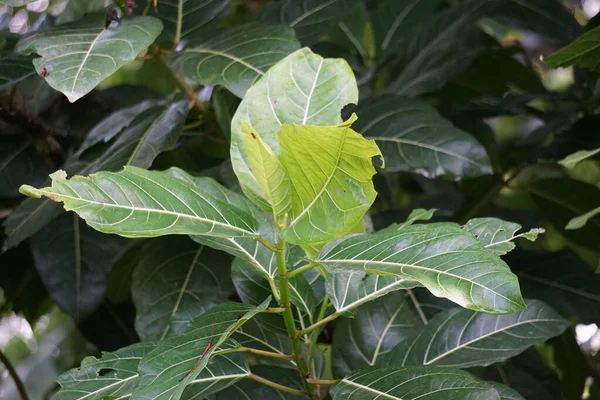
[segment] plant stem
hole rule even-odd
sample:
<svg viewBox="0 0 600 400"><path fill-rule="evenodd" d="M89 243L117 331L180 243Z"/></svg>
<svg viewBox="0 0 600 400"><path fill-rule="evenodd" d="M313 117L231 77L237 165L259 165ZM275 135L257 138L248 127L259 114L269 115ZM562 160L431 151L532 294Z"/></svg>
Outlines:
<svg viewBox="0 0 600 400"><path fill-rule="evenodd" d="M309 356L308 361L309 371L312 371L312 363L314 358L314 354L316 349L317 340L319 335L319 331L317 331L312 334L310 347L309 350ZM319 313L317 319L318 322L323 319L327 310L329 301L329 296L326 294L323 299Z"/></svg>
<svg viewBox="0 0 600 400"><path fill-rule="evenodd" d="M248 377L253 380L260 383L264 384L264 385L272 387L281 391L300 396L306 396L306 392L300 390L287 387L261 377L250 373Z"/></svg>
<svg viewBox="0 0 600 400"><path fill-rule="evenodd" d="M313 269L317 266L317 264L311 261L311 262L294 270L289 272L288 275L289 278L291 278L308 270Z"/></svg>
<svg viewBox="0 0 600 400"><path fill-rule="evenodd" d="M195 91L188 85L182 77L167 64L163 55L159 53L156 58L170 74L174 81L181 90L188 95L193 106L201 114L206 114L206 107L202 102L197 99Z"/></svg>
<svg viewBox="0 0 600 400"><path fill-rule="evenodd" d="M21 397L22 400L29 400L29 397L27 393L24 385L22 381L18 375L14 367L10 361L0 349L0 360L5 366L9 374L13 380Z"/></svg>
<svg viewBox="0 0 600 400"><path fill-rule="evenodd" d="M327 317L302 330L298 331L297 332L297 337L299 337L316 329L334 320L340 316L342 314L340 314L336 312Z"/></svg>
<svg viewBox="0 0 600 400"><path fill-rule="evenodd" d="M413 303L416 309L424 324L424 325L428 325L428 320L423 311L419 302L414 293L411 289L407 289L407 292Z"/></svg>
<svg viewBox="0 0 600 400"><path fill-rule="evenodd" d="M284 321L289 338L291 342L294 356L298 370L303 378L305 389L311 398L313 397L313 388L304 380L307 378L308 368L303 356L300 342L297 335L295 322L292 311L289 293L289 280L287 270L285 252L286 244L281 235L282 229L280 225L280 236L277 243L276 256L279 278L280 305L286 310L283 313Z"/></svg>
<svg viewBox="0 0 600 400"><path fill-rule="evenodd" d="M243 347L239 347L231 349L227 349L213 353L213 355L219 355L231 353L236 353L241 352L259 355L271 358L287 360L294 360L294 355L289 355L272 352L251 348L245 347L241 346Z"/></svg>
<svg viewBox="0 0 600 400"><path fill-rule="evenodd" d="M178 13L177 16L177 20L176 31L174 39L174 48L178 45L181 40L182 33L183 15L183 0L179 0L177 9Z"/></svg>
<svg viewBox="0 0 600 400"><path fill-rule="evenodd" d="M312 384L319 385L332 385L340 381L336 380L323 380L311 379L307 379L308 382Z"/></svg>
<svg viewBox="0 0 600 400"><path fill-rule="evenodd" d="M268 249L273 252L277 252L277 248L275 247L270 243L262 237L260 237L256 239L256 240Z"/></svg>
<svg viewBox="0 0 600 400"><path fill-rule="evenodd" d="M271 307L266 309L262 312L267 313L283 313L285 310L285 308L281 307Z"/></svg>

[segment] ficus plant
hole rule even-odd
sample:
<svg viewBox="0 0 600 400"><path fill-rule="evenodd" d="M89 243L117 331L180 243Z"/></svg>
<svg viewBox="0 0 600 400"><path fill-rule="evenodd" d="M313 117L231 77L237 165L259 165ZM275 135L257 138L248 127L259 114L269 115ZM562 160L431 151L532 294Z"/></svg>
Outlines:
<svg viewBox="0 0 600 400"><path fill-rule="evenodd" d="M600 252L600 207L598 53L599 28L578 7L555 0L462 0L322 0L52 1L0 0L8 12L0 25L21 33L0 35L0 127L0 218L4 219L0 277L6 315L16 312L33 323L52 308L69 317L91 347L68 365L51 392L54 399L282 399L597 399L600 375L592 344L577 343L574 326L600 320L600 278L594 271ZM30 390L2 350L0 357L23 400ZM571 82L563 83L551 74L571 74ZM527 47L513 37L538 41Z"/></svg>

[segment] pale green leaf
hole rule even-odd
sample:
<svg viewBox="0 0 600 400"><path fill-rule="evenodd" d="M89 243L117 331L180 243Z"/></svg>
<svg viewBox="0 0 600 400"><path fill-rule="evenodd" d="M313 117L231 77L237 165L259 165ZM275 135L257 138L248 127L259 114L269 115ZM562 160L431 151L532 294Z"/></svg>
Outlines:
<svg viewBox="0 0 600 400"><path fill-rule="evenodd" d="M346 377L332 387L330 392L333 400L347 400L353 398L364 400L414 400L418 399L437 400L459 399L478 400L502 400L497 390L503 387L498 384L485 382L464 371L437 367L390 367L388 368L368 368Z"/></svg>
<svg viewBox="0 0 600 400"><path fill-rule="evenodd" d="M471 135L455 127L431 106L419 100L388 95L374 98L358 106L356 110L359 117L353 128L369 139L374 139L380 147L386 161L386 170L390 172L402 171L416 173L429 178L442 178L453 180L472 178L493 173L490 160L484 147Z"/></svg>
<svg viewBox="0 0 600 400"><path fill-rule="evenodd" d="M211 86L222 85L239 97L243 97L247 90L257 80L265 74L270 67L289 54L299 49L301 44L296 40L293 30L285 26L270 26L249 24L222 31L218 34L199 44L193 43L182 51L171 53L167 59L168 63L185 77L202 84Z"/></svg>
<svg viewBox="0 0 600 400"><path fill-rule="evenodd" d="M28 78L36 75L36 72L32 64L32 57L28 56L9 56L0 58L0 90L4 90L4 89Z"/></svg>
<svg viewBox="0 0 600 400"><path fill-rule="evenodd" d="M484 247L476 238L454 223L438 223L397 227L393 226L377 233L351 236L340 240L324 247L316 260L329 270L351 270L396 277L417 282L439 297L445 297L466 308L489 313L508 313L524 309L525 305L520 294L517 278L500 258Z"/></svg>
<svg viewBox="0 0 600 400"><path fill-rule="evenodd" d="M599 153L600 153L600 148L593 150L581 150L571 154L558 162L561 165L569 169L573 168L577 165L582 161L592 157Z"/></svg>
<svg viewBox="0 0 600 400"><path fill-rule="evenodd" d="M24 185L20 190L33 197L45 196L57 202L63 202L67 211L74 211L95 229L105 233L114 233L127 237L152 237L170 234L203 235L227 238L237 236L257 236L257 223L252 217L241 210L184 181L163 172L149 171L135 167L126 167L119 173L99 172L88 177L75 176L67 180L65 171L59 171L51 175L52 187L38 189Z"/></svg>
<svg viewBox="0 0 600 400"><path fill-rule="evenodd" d="M291 209L291 198L292 196L290 179L285 169L277 156L256 132L251 125L242 120L242 133L245 147L247 152L251 170L267 200L270 206L268 210L276 217L286 214Z"/></svg>
<svg viewBox="0 0 600 400"><path fill-rule="evenodd" d="M293 125L284 125L278 135L281 151L281 162L287 171L292 185L292 204L289 225L283 232L283 237L290 243L306 245L316 245L326 243L347 233L360 222L377 195L373 186L372 177L376 172L372 164L372 157L382 156L375 142L367 140L350 128L356 117L354 116L342 125L331 127L324 127Z"/></svg>
<svg viewBox="0 0 600 400"><path fill-rule="evenodd" d="M387 355L385 364L393 366L414 365L436 365L457 368L484 366L503 361L519 354L528 348L559 335L571 324L540 300L527 301L527 310L505 315L489 315L461 309L453 309L437 314L424 329L415 333L397 346Z"/></svg>
<svg viewBox="0 0 600 400"><path fill-rule="evenodd" d="M220 252L194 242L189 239L175 236L168 236L148 241L141 250L141 256L133 274L131 291L136 310L135 328L142 340L158 340L184 333L191 321L215 305L226 300L233 290L229 274L230 257Z"/></svg>
<svg viewBox="0 0 600 400"><path fill-rule="evenodd" d="M358 101L358 89L354 75L346 61L339 59L325 59L313 53L306 47L291 54L271 68L259 81L250 88L244 97L232 121L231 153L232 165L245 194L257 204L261 204L263 209L268 208L266 197L251 171L241 129L241 121L246 121L251 125L275 154L280 155L280 147L276 137L283 124L291 124L325 126L335 126L342 122L341 111L344 106Z"/></svg>
<svg viewBox="0 0 600 400"><path fill-rule="evenodd" d="M414 333L417 329L422 327L423 323L419 318L409 307L405 292L397 291L377 299L358 308L353 318L343 318L336 322L333 338L332 361L334 372L339 376L343 376L355 371L374 365L381 365L387 354L398 344Z"/></svg>
<svg viewBox="0 0 600 400"><path fill-rule="evenodd" d="M600 214L600 207L598 207L570 220L565 227L566 230L572 230L579 229L585 226L588 221L592 218L599 214Z"/></svg>
<svg viewBox="0 0 600 400"><path fill-rule="evenodd" d="M238 303L222 303L194 320L186 333L182 335L172 337L162 341L142 360L138 369L141 375L140 384L136 392L132 395L131 400L154 399L163 399L176 400L180 398L186 386L192 382L201 373L216 350L240 327L247 321L266 309L271 300L269 296L258 308ZM194 371L190 372L205 350L204 356ZM247 371L240 369L239 380L247 375ZM214 345L208 348L209 343Z"/></svg>
<svg viewBox="0 0 600 400"><path fill-rule="evenodd" d="M123 20L117 27L105 29L103 24L87 25L64 25L36 32L21 39L18 45L18 50L25 54L37 53L42 57L32 60L37 72L45 77L50 86L66 95L70 102L74 102L94 89L101 81L114 73L122 66L134 60L137 55L154 41L162 29L161 21L151 17L139 17Z"/></svg>
<svg viewBox="0 0 600 400"><path fill-rule="evenodd" d="M517 233L521 228L521 225L496 218L475 218L468 221L462 228L474 235L485 247L494 253L499 255L503 255L509 252L515 248L514 241L518 238L524 238L532 242L536 240L538 235L546 231L542 228L535 228L527 232Z"/></svg>

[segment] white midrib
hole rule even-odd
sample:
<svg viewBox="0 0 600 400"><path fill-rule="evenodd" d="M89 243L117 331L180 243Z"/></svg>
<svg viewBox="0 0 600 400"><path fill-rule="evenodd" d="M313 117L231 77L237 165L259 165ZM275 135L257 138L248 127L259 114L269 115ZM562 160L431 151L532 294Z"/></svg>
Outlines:
<svg viewBox="0 0 600 400"><path fill-rule="evenodd" d="M116 385L120 385L129 380L138 378L139 374L136 374L132 376L118 381L114 383L107 386L105 386L93 392L90 392L84 396L76 398L78 399L76 400L81 400L106 390L107 389Z"/></svg>
<svg viewBox="0 0 600 400"><path fill-rule="evenodd" d="M225 227L232 230L241 232L252 236L256 236L255 232L248 231L242 228L216 221L187 214L178 213L173 211L153 209L146 209L137 207L127 206L117 204L103 203L66 195L62 194L58 194L41 189L36 191L50 198L54 197L67 199L84 203L98 205L105 207L130 210L135 211L156 213L157 214L171 215L196 221L209 223L215 225ZM190 233L194 235L198 233Z"/></svg>
<svg viewBox="0 0 600 400"><path fill-rule="evenodd" d="M215 50L209 49L199 48L197 49L190 49L185 51L188 53L206 53L227 58L233 61L237 62L254 71L261 76L264 75L264 72L258 69L244 60L238 57L234 56L230 54Z"/></svg>
<svg viewBox="0 0 600 400"><path fill-rule="evenodd" d="M406 9L400 14L397 17L387 33L383 41L381 46L383 50L386 50L393 36L398 28L400 24L415 6L419 0L415 0L410 6L406 7Z"/></svg>
<svg viewBox="0 0 600 400"><path fill-rule="evenodd" d="M340 382L344 382L352 386L354 386L363 390L378 394L377 398L378 397L383 396L390 399L397 400L402 400L402 398L390 395L386 393L372 388L368 386L363 385L350 380L344 379Z"/></svg>
<svg viewBox="0 0 600 400"><path fill-rule="evenodd" d="M71 90L71 92L75 93L75 87L79 76L87 60L91 54L93 50L93 48L96 43L102 36L106 30L102 30L95 39L91 42L90 46L83 59L74 78L73 83Z"/></svg>
<svg viewBox="0 0 600 400"><path fill-rule="evenodd" d="M397 316L403 308L403 306L399 306L391 317L384 329L380 338L377 343L377 345L372 358L370 365L375 365L375 363L379 355L382 344L388 332L391 327Z"/></svg>
<svg viewBox="0 0 600 400"><path fill-rule="evenodd" d="M403 279L399 279L399 280L390 285L384 287L371 293L371 294L360 299L359 300L349 304L336 310L339 314L350 310L372 300L385 294L391 289L395 286L399 285L407 281Z"/></svg>

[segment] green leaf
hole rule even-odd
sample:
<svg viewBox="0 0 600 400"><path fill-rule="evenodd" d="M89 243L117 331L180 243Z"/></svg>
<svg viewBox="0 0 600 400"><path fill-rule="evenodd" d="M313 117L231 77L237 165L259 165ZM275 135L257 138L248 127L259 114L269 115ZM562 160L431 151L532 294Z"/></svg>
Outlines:
<svg viewBox="0 0 600 400"><path fill-rule="evenodd" d="M136 392L132 395L131 400L138 400L151 398L176 400L180 398L183 391L188 384L193 381L204 368L214 352L240 327L247 321L267 308L270 301L270 297L257 307L253 307L239 303L224 303L216 306L193 321L185 334L169 338L158 343L154 350L143 359L138 369L141 375L140 384ZM204 351L205 355L194 371L190 372ZM239 378L244 377L248 373L242 373ZM209 343L214 345L208 349Z"/></svg>
<svg viewBox="0 0 600 400"><path fill-rule="evenodd" d="M245 148L247 152L251 171L256 179L270 206L267 211L271 211L275 217L286 214L291 209L291 205L292 190L289 176L279 159L272 150L255 131L251 125L242 120L242 132Z"/></svg>
<svg viewBox="0 0 600 400"><path fill-rule="evenodd" d="M515 356L529 347L543 342L562 333L571 323L541 301L533 300L527 302L527 310L506 315L489 315L461 309L453 309L437 314L426 327L405 340L393 349L387 356L386 363L392 366L415 365L436 365L457 368L484 366L503 361Z"/></svg>
<svg viewBox="0 0 600 400"><path fill-rule="evenodd" d="M600 203L600 190L593 185L566 178L556 178L536 181L527 188L538 207L550 221L566 238L595 251L600 251L600 243L597 239L600 235L600 216L589 211L597 208ZM571 220L581 216L587 223L579 229L565 229Z"/></svg>
<svg viewBox="0 0 600 400"><path fill-rule="evenodd" d="M554 68L565 67L573 65L589 69L596 72L600 71L599 67L600 57L600 48L599 44L600 34L600 26L588 31L571 43L555 52L543 60Z"/></svg>
<svg viewBox="0 0 600 400"><path fill-rule="evenodd" d="M119 304L130 298L131 294L132 277L134 269L138 265L140 257L142 256L141 251L145 243L145 240L131 240L126 248L112 264L109 271L106 276L107 286L106 297L114 304Z"/></svg>
<svg viewBox="0 0 600 400"><path fill-rule="evenodd" d="M354 75L346 61L339 59L325 59L312 53L310 49L304 48L291 54L271 68L259 81L250 88L244 97L232 121L231 154L233 168L246 195L256 204L261 204L261 208L269 209L267 200L250 168L247 151L244 145L240 121L246 121L251 125L275 154L280 155L280 147L276 137L283 124L291 124L325 126L334 126L341 123L341 110L346 104L358 102L358 90Z"/></svg>
<svg viewBox="0 0 600 400"><path fill-rule="evenodd" d="M398 58L395 65L399 71L390 84L386 91L399 95L415 96L441 88L450 77L463 70L474 60L481 50L478 44L478 32L475 24L478 20L492 12L502 0L491 0L487 1L473 0L468 0L437 14L431 21L421 24L417 30L411 33L409 41L402 45L402 51L398 53Z"/></svg>
<svg viewBox="0 0 600 400"><path fill-rule="evenodd" d="M480 400L502 400L496 389L502 386L485 382L464 371L434 367L396 367L394 368L368 368L346 377L332 387L330 393L333 400L346 400L352 397L364 400L386 399L393 400L414 400L418 399L437 400L457 399ZM518 400L524 400L520 396Z"/></svg>
<svg viewBox="0 0 600 400"><path fill-rule="evenodd" d="M122 66L134 60L138 53L147 48L156 38L162 29L162 23L153 17L138 17L123 20L118 27L105 29L103 24L85 25L67 25L36 32L21 39L18 45L18 51L27 55L35 52L42 57L32 60L37 72L41 75L46 74L46 80L50 86L66 95L70 102L74 102L94 89L101 81L114 73Z"/></svg>
<svg viewBox="0 0 600 400"><path fill-rule="evenodd" d="M327 40L334 43L340 44L351 50L356 50L362 58L364 63L368 65L372 64L376 54L375 34L368 10L363 2L358 2L338 25L338 27L327 35Z"/></svg>
<svg viewBox="0 0 600 400"><path fill-rule="evenodd" d="M388 55L396 52L400 52L410 39L413 32L425 22L429 21L438 2L437 0L411 0L407 1L385 0L379 6L374 13L373 18L375 30L378 46L384 55Z"/></svg>
<svg viewBox="0 0 600 400"><path fill-rule="evenodd" d="M35 76L36 72L31 62L33 58L28 56L9 56L0 58L0 90L2 90L26 79Z"/></svg>
<svg viewBox="0 0 600 400"><path fill-rule="evenodd" d="M496 218L475 218L468 221L462 228L474 235L484 246L495 254L504 255L511 251L515 248L514 240L518 238L524 238L532 242L536 240L538 235L544 233L545 229L541 228L530 229L530 231L516 234L521 229L521 225Z"/></svg>
<svg viewBox="0 0 600 400"><path fill-rule="evenodd" d="M493 173L490 160L484 147L471 135L455 127L431 106L419 100L385 95L359 105L356 111L360 117L353 127L367 138L376 140L386 160L386 171L391 172L401 171L417 173L430 178L442 178L453 180L472 178Z"/></svg>
<svg viewBox="0 0 600 400"><path fill-rule="evenodd" d="M598 207L585 213L577 217L572 218L565 227L565 230L572 230L579 229L585 226L588 221L592 218L599 214L600 214L600 207Z"/></svg>
<svg viewBox="0 0 600 400"><path fill-rule="evenodd" d="M582 161L586 159L594 156L600 152L600 148L593 150L581 150L571 154L558 162L561 165L569 169L573 168L577 165Z"/></svg>
<svg viewBox="0 0 600 400"><path fill-rule="evenodd" d="M222 253L198 244L188 239L175 236L169 236L149 241L141 250L142 254L133 275L132 286L132 295L136 310L135 328L142 340L158 340L184 333L191 321L215 305L226 300L233 290L229 276L230 257Z"/></svg>
<svg viewBox="0 0 600 400"><path fill-rule="evenodd" d="M192 400L221 391L226 388L247 377L251 372L244 354L224 354L222 355L213 355L205 367L196 378L190 381L181 394L181 398L185 400Z"/></svg>
<svg viewBox="0 0 600 400"><path fill-rule="evenodd" d="M12 198L18 196L18 187L24 183L32 185L41 185L46 181L47 174L51 172L50 166L36 150L34 142L30 139L17 137L13 138L8 137L2 139L2 145L0 148L0 198Z"/></svg>
<svg viewBox="0 0 600 400"><path fill-rule="evenodd" d="M289 225L283 232L283 237L290 243L306 245L315 245L322 244L339 237L348 232L360 222L377 195L373 186L372 177L376 172L372 164L372 157L382 156L375 142L366 140L350 128L357 116L353 117L343 124L335 127L324 127L293 125L283 125L278 135L281 151L281 162L287 171L292 185L292 204Z"/></svg>
<svg viewBox="0 0 600 400"><path fill-rule="evenodd" d="M261 21L270 24L285 24L291 26L296 31L296 35L303 45L307 46L318 42L321 37L335 27L340 20L350 11L357 2L357 0L329 0L325 1L317 0L283 0L278 3L270 5L259 11L259 17Z"/></svg>
<svg viewBox="0 0 600 400"><path fill-rule="evenodd" d="M56 20L57 24L64 24L70 22L79 20L87 14L97 12L99 13L105 11L106 8L114 4L113 0L66 0L66 5Z"/></svg>
<svg viewBox="0 0 600 400"><path fill-rule="evenodd" d="M198 44L193 43L182 51L171 53L167 59L170 66L178 71L185 77L201 84L211 86L222 85L241 98L252 85L267 72L270 67L289 54L299 49L301 44L296 40L293 30L285 26L270 26L250 24L229 29Z"/></svg>
<svg viewBox="0 0 600 400"><path fill-rule="evenodd" d="M470 234L463 231L458 225L451 223L438 223L425 225L393 226L377 233L351 236L340 240L324 247L316 260L329 270L355 270L400 278L417 282L439 297L444 297L466 308L489 313L508 313L524 309L525 305L520 294L517 279L504 262L481 244Z"/></svg>
<svg viewBox="0 0 600 400"><path fill-rule="evenodd" d="M247 378L236 383L232 386L216 394L216 400L228 400L238 398L250 399L271 400L291 400L306 399L306 396L298 396L269 387ZM266 379L287 387L299 390L303 390L302 382L297 372L293 370L283 370L279 368L266 366L256 366L252 368L252 373Z"/></svg>
<svg viewBox="0 0 600 400"><path fill-rule="evenodd" d="M61 95L61 94L49 86L43 77L36 74L35 75L22 81L17 84L16 89L23 99L24 106L28 113L37 116L49 109Z"/></svg>
<svg viewBox="0 0 600 400"><path fill-rule="evenodd" d="M404 340L424 325L418 316L410 309L404 292L397 291L377 299L358 308L353 318L343 318L336 323L333 338L332 360L334 372L339 376L343 376L355 371L374 365L380 365L387 355L396 345Z"/></svg>
<svg viewBox="0 0 600 400"><path fill-rule="evenodd" d="M112 263L125 247L126 241L119 237L103 235L86 226L84 222L75 215L65 213L51 222L31 238L31 246L36 268L51 297L63 310L77 321L83 320L99 306L104 298L106 287L105 275Z"/></svg>
<svg viewBox="0 0 600 400"><path fill-rule="evenodd" d="M0 0L0 4L5 4L12 7L16 7L23 6L25 5L33 2L37 0Z"/></svg>
<svg viewBox="0 0 600 400"><path fill-rule="evenodd" d="M128 237L152 237L170 234L203 235L227 238L237 236L257 236L257 223L250 215L216 197L211 193L198 188L165 172L149 171L135 167L126 167L119 173L99 172L88 177L75 176L67 180L65 171L59 171L51 175L52 187L38 189L24 185L21 189L22 193L35 197L45 196L57 202L63 202L66 211L74 211L93 228L105 233L113 233Z"/></svg>
<svg viewBox="0 0 600 400"><path fill-rule="evenodd" d="M58 381L61 388L52 399L59 400L77 400L81 399L94 400L125 397L131 394L137 385L139 376L137 370L138 365L141 359L155 347L156 343L138 343L112 352L103 353L101 358L88 357L83 360L80 367L71 370L59 376ZM100 375L101 371L108 372Z"/></svg>

